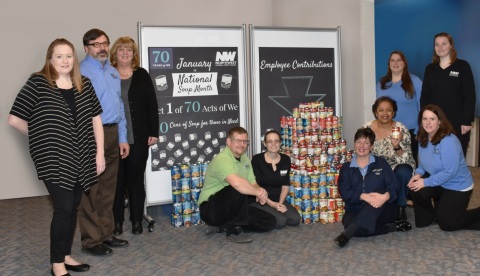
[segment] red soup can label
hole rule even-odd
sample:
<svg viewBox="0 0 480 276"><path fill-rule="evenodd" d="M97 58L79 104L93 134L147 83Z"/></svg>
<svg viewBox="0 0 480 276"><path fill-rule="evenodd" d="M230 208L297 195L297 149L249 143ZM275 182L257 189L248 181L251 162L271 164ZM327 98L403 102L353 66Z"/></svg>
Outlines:
<svg viewBox="0 0 480 276"><path fill-rule="evenodd" d="M330 187L329 185L329 197L332 198L337 198L338 196L338 186L331 185Z"/></svg>
<svg viewBox="0 0 480 276"><path fill-rule="evenodd" d="M329 211L333 211L336 210L336 203L335 199L328 199L327 203L327 207Z"/></svg>

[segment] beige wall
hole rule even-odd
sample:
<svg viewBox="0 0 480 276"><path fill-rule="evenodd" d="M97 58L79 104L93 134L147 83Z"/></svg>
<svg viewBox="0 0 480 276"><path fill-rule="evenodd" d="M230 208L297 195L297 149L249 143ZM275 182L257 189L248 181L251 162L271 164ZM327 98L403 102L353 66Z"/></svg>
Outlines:
<svg viewBox="0 0 480 276"><path fill-rule="evenodd" d="M34 167L28 153L27 139L8 126L7 119L13 100L31 72L38 71L43 64L46 48L51 41L58 37L64 37L73 42L81 60L84 56L81 38L88 29L95 27L105 30L112 40L119 36L127 35L137 39L137 22L147 25L197 25L238 26L244 24L252 24L256 26L313 27L334 27L341 26L343 107L345 136L350 146L354 130L364 122L369 113L364 111L371 103L370 97L375 97L370 82L374 83L374 59L370 52L373 48L373 0L245 0L241 1L225 0L144 0L126 3L120 2L112 4L105 1L84 0L73 5L61 0L37 1L18 0L0 3L0 31L2 39L2 48L0 59L3 65L0 69L2 89L0 96L0 142L2 146L0 162L0 199L26 197L46 194L43 184L37 180Z"/></svg>

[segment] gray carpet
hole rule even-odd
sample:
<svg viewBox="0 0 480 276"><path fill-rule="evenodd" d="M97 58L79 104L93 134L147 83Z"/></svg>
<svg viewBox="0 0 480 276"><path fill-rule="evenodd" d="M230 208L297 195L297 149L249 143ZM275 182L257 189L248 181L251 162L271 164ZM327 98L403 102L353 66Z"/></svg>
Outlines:
<svg viewBox="0 0 480 276"><path fill-rule="evenodd" d="M171 226L169 216L163 214L161 206L149 207L149 213L157 220L153 232L148 232L144 222L144 234L136 236L131 234L130 223L125 224L125 233L120 237L129 240L130 247L114 250L114 254L107 257L94 257L81 251L78 230L74 241L72 255L80 261L88 263L92 266L91 270L82 275L286 275L480 275L480 232L472 231L443 232L436 225L403 233L396 233L370 238L353 238L345 248L339 249L332 241L343 229L341 223L301 225L297 227L290 227L262 234L248 234L255 240L251 244L236 244L228 241L223 234L204 235L205 225L177 228ZM0 275L49 275L49 227L52 209L49 196L0 201L0 241L1 245L0 266ZM480 207L480 189L476 186L470 206ZM471 168L478 186L480 178L480 168ZM413 223L413 209L409 208L407 214Z"/></svg>

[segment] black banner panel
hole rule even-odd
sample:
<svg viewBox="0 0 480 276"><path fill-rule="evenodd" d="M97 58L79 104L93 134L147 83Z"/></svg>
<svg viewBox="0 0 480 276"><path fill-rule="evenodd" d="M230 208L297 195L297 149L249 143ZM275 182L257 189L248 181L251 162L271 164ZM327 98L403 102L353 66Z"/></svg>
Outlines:
<svg viewBox="0 0 480 276"><path fill-rule="evenodd" d="M253 120L253 152L261 152L261 136L268 129L280 129L280 120L282 116L292 116L293 107L298 107L300 103L323 101L325 106L333 107L337 116L341 116L340 60L339 29L310 29L292 28L288 29L274 28L250 27L250 31L252 58L251 63L252 83L253 117L261 120Z"/></svg>

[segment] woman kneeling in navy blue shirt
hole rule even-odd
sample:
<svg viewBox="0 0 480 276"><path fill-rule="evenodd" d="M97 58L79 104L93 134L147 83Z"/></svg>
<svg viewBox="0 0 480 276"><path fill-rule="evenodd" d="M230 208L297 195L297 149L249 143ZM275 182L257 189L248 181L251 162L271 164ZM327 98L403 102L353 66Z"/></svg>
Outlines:
<svg viewBox="0 0 480 276"><path fill-rule="evenodd" d="M412 190L411 194L414 205L415 223L417 227L426 227L437 221L440 228L445 231L452 231L461 229L480 230L480 208L467 210L473 188L473 181L472 176L466 164L461 145L454 133L453 127L439 106L431 104L424 107L419 114L419 130L418 134L419 144L419 165L415 174L409 182L408 187Z"/></svg>

